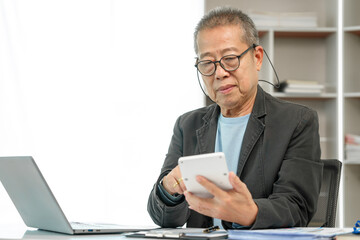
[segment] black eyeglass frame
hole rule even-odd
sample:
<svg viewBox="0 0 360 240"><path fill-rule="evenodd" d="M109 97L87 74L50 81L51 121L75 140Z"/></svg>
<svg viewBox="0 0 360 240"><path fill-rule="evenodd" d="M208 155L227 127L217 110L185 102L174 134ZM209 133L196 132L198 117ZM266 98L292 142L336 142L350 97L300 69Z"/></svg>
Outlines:
<svg viewBox="0 0 360 240"><path fill-rule="evenodd" d="M236 55L232 54L221 57L220 60L216 61L206 60L200 61L199 62L197 57L197 62L194 66L196 67L197 71L201 73L204 76L211 76L215 73L217 68L217 64L215 63L219 63L219 64L224 70L229 72L234 71L238 69L240 65L240 58L244 55L251 49L257 49L255 48L259 45L253 44L252 45L239 55ZM237 58L238 60L238 64L236 68L230 70L226 69L224 65L223 65L221 61L225 58L230 56L233 56ZM210 74L204 74L199 70L198 65L201 63L205 63L203 62L211 63L215 65L213 72Z"/></svg>

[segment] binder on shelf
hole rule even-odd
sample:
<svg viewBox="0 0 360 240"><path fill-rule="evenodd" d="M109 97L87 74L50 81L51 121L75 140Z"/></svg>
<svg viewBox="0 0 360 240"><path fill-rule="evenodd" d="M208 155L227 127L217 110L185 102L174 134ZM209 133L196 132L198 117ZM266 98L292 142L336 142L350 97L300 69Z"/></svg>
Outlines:
<svg viewBox="0 0 360 240"><path fill-rule="evenodd" d="M281 82L278 91L291 94L322 94L325 88L324 84L320 84L316 81L300 80L294 80L288 79Z"/></svg>
<svg viewBox="0 0 360 240"><path fill-rule="evenodd" d="M360 145L360 137L359 135L351 134L346 134L345 137L345 143L355 145Z"/></svg>
<svg viewBox="0 0 360 240"><path fill-rule="evenodd" d="M360 164L360 137L359 135L351 134L346 134L345 137L345 161L351 161L356 162L357 160Z"/></svg>
<svg viewBox="0 0 360 240"><path fill-rule="evenodd" d="M289 27L310 28L314 28L318 26L317 21L317 16L316 12L278 12L256 11L249 11L248 13L249 17L253 20L256 26L261 27Z"/></svg>

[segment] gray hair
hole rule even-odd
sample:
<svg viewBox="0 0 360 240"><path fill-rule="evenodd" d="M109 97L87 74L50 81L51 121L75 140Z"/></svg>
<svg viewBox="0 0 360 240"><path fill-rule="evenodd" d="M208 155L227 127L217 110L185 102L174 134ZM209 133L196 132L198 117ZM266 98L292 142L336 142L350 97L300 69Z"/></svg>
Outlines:
<svg viewBox="0 0 360 240"><path fill-rule="evenodd" d="M194 36L194 46L196 54L198 53L197 38L199 32L206 29L210 29L218 26L235 25L239 25L243 31L243 35L242 40L250 46L253 44L259 44L258 32L251 18L240 10L235 8L227 7L219 7L212 10L208 13L204 15L198 24L195 29Z"/></svg>

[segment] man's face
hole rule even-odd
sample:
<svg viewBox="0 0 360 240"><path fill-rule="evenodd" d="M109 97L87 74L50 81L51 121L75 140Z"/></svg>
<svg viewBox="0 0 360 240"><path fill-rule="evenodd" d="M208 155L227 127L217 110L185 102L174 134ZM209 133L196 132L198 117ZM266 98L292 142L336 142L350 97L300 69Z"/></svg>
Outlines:
<svg viewBox="0 0 360 240"><path fill-rule="evenodd" d="M210 76L202 76L210 98L214 101L225 111L233 109L240 110L244 104L246 105L248 101L254 100L257 91L258 75L262 64L263 50L261 46L257 46L255 50L251 50L244 54L240 59L240 65L238 69L234 71L225 71L217 62L216 70L214 74ZM232 25L228 26L220 26L210 29L206 29L199 32L197 39L199 61L207 60L216 61L220 60L223 56L230 55L239 55L245 51L249 46L245 43L241 41L242 31L240 27L236 25Z"/></svg>

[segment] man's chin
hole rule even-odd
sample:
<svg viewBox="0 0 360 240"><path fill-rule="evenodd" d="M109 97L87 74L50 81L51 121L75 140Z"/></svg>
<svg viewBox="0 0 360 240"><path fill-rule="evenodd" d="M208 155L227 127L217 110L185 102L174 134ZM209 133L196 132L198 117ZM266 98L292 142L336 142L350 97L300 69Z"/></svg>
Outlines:
<svg viewBox="0 0 360 240"><path fill-rule="evenodd" d="M227 109L231 109L235 107L239 104L239 100L237 100L233 98L228 98L224 99L218 99L216 102L220 107L221 108Z"/></svg>

